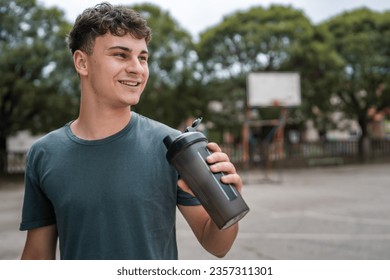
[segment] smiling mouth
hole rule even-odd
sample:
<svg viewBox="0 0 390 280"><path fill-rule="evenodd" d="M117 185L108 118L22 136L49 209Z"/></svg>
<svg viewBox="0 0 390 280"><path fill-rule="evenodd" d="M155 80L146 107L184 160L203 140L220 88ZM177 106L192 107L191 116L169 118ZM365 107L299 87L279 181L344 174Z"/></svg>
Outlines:
<svg viewBox="0 0 390 280"><path fill-rule="evenodd" d="M119 81L121 84L132 87L135 87L141 84L140 82L134 81Z"/></svg>

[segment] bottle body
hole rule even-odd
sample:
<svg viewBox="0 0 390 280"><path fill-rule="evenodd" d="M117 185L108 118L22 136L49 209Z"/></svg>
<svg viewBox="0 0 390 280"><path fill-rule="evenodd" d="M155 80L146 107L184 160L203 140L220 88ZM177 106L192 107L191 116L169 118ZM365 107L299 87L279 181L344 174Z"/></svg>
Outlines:
<svg viewBox="0 0 390 280"><path fill-rule="evenodd" d="M207 157L210 153L207 147L207 138L199 132L188 132L178 136L175 140L169 139L163 139L168 149L167 156L168 161L174 166L182 178L188 185L199 200L214 222L221 230L229 227L239 221L249 210L247 205L237 190L229 184L225 184L221 182L222 173L212 173L206 160Z"/></svg>

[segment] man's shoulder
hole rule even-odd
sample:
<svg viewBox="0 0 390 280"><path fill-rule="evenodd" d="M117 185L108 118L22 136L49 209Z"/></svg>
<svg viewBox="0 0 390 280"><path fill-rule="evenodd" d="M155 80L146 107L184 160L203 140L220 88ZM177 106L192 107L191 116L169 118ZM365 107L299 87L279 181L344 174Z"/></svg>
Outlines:
<svg viewBox="0 0 390 280"><path fill-rule="evenodd" d="M33 149L38 149L36 148L55 146L53 147L58 147L58 144L63 143L64 138L67 138L66 133L66 126L62 126L64 127L59 128L48 133L43 136L33 143L32 148Z"/></svg>
<svg viewBox="0 0 390 280"><path fill-rule="evenodd" d="M171 127L163 123L156 120L151 119L145 116L138 114L137 113L138 119L138 121L140 126L144 132L148 131L150 132L157 133L163 135L178 135L180 132L178 130Z"/></svg>

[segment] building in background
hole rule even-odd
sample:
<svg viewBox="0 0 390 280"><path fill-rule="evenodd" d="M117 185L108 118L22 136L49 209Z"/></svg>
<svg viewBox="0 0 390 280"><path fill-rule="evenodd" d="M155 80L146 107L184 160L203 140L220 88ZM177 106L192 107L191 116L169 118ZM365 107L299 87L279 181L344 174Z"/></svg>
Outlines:
<svg viewBox="0 0 390 280"><path fill-rule="evenodd" d="M7 138L7 173L20 173L25 171L25 165L26 155L28 151L34 142L42 136L42 135L33 136L29 131L26 130L18 132L14 135Z"/></svg>

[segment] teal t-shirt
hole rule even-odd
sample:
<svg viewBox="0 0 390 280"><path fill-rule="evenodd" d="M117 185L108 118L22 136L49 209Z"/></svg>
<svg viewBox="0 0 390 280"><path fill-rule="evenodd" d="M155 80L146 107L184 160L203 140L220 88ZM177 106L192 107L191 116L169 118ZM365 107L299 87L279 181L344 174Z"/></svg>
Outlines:
<svg viewBox="0 0 390 280"><path fill-rule="evenodd" d="M27 230L52 224L56 224L58 231L61 259L178 259L175 225L177 204L188 205L198 205L200 201L177 188L178 174L166 159L166 150L162 139L167 135L178 135L178 131L133 112L131 120L123 130L105 139L90 141L80 139L73 134L69 124L48 134L33 145L28 154L25 179L25 194L20 230Z"/></svg>

